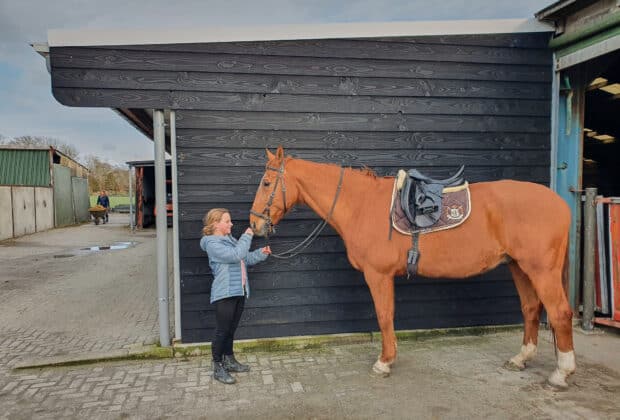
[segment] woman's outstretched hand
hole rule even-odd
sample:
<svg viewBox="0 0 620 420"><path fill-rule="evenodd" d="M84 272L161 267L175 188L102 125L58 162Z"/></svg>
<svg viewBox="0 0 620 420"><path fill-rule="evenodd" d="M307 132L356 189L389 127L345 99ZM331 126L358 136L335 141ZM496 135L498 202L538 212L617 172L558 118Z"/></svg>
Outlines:
<svg viewBox="0 0 620 420"><path fill-rule="evenodd" d="M263 254L270 255L271 253L271 251L270 246L266 246L262 248L261 251Z"/></svg>
<svg viewBox="0 0 620 420"><path fill-rule="evenodd" d="M246 234L250 234L248 235L253 236L254 232L253 232L252 228L248 227L244 233Z"/></svg>

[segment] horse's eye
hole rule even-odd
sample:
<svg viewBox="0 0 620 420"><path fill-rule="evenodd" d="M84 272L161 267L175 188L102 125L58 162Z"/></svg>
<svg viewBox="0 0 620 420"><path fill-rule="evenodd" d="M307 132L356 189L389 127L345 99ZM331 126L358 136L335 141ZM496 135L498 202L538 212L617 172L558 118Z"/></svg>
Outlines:
<svg viewBox="0 0 620 420"><path fill-rule="evenodd" d="M266 180L264 181L263 182L263 186L268 187L270 184L270 182Z"/></svg>

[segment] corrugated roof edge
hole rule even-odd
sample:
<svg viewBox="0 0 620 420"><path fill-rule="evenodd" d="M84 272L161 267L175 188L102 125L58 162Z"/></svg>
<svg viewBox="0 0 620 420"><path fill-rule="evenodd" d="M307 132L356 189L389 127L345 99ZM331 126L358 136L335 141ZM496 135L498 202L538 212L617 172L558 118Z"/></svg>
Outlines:
<svg viewBox="0 0 620 420"><path fill-rule="evenodd" d="M57 149L52 146L37 146L31 145L33 146L11 145L0 145L0 150L4 149L7 150L45 150L47 151L52 150L52 152L58 154L59 156L63 156L69 160L70 160L83 168L88 172L90 172L88 168L76 160L63 153Z"/></svg>
<svg viewBox="0 0 620 420"><path fill-rule="evenodd" d="M169 28L145 29L108 29L60 30L52 29L48 31L48 47L74 46L133 45L193 43L236 42L317 39L360 38L479 34L506 33L550 32L554 30L553 26L532 18L523 19L469 20L431 21L387 22L382 23L372 22L316 24L288 24L284 25L224 27L220 26L191 29L184 28L174 29Z"/></svg>

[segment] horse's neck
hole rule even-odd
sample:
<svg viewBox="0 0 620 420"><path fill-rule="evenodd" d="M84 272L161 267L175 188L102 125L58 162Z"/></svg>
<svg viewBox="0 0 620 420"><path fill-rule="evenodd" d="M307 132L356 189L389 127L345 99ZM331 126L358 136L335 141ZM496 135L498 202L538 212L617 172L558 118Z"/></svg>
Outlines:
<svg viewBox="0 0 620 420"><path fill-rule="evenodd" d="M316 163L297 159L292 162L294 166L295 180L298 190L298 202L309 207L322 218L326 219L333 205L341 172L341 167L335 165ZM345 169L340 192L333 212L329 218L328 223L345 239L345 232L350 231L349 225L355 225L359 223L356 219L359 208L364 206L364 201L373 196L373 189L377 188L377 181L374 177L363 174L356 170L350 169Z"/></svg>

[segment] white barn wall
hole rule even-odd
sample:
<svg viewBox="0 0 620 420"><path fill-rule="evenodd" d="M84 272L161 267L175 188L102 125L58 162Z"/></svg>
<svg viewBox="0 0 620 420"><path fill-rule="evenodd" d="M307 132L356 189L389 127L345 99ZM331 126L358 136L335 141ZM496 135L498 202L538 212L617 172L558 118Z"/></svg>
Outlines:
<svg viewBox="0 0 620 420"><path fill-rule="evenodd" d="M13 187L12 192L14 227L14 237L35 233L36 229L35 210L35 206L34 187Z"/></svg>
<svg viewBox="0 0 620 420"><path fill-rule="evenodd" d="M53 193L53 189L45 187L34 187L35 205L35 224L36 232L40 232L54 228L54 216Z"/></svg>
<svg viewBox="0 0 620 420"><path fill-rule="evenodd" d="M13 212L12 205L11 186L0 186L0 240L8 239L13 237Z"/></svg>

